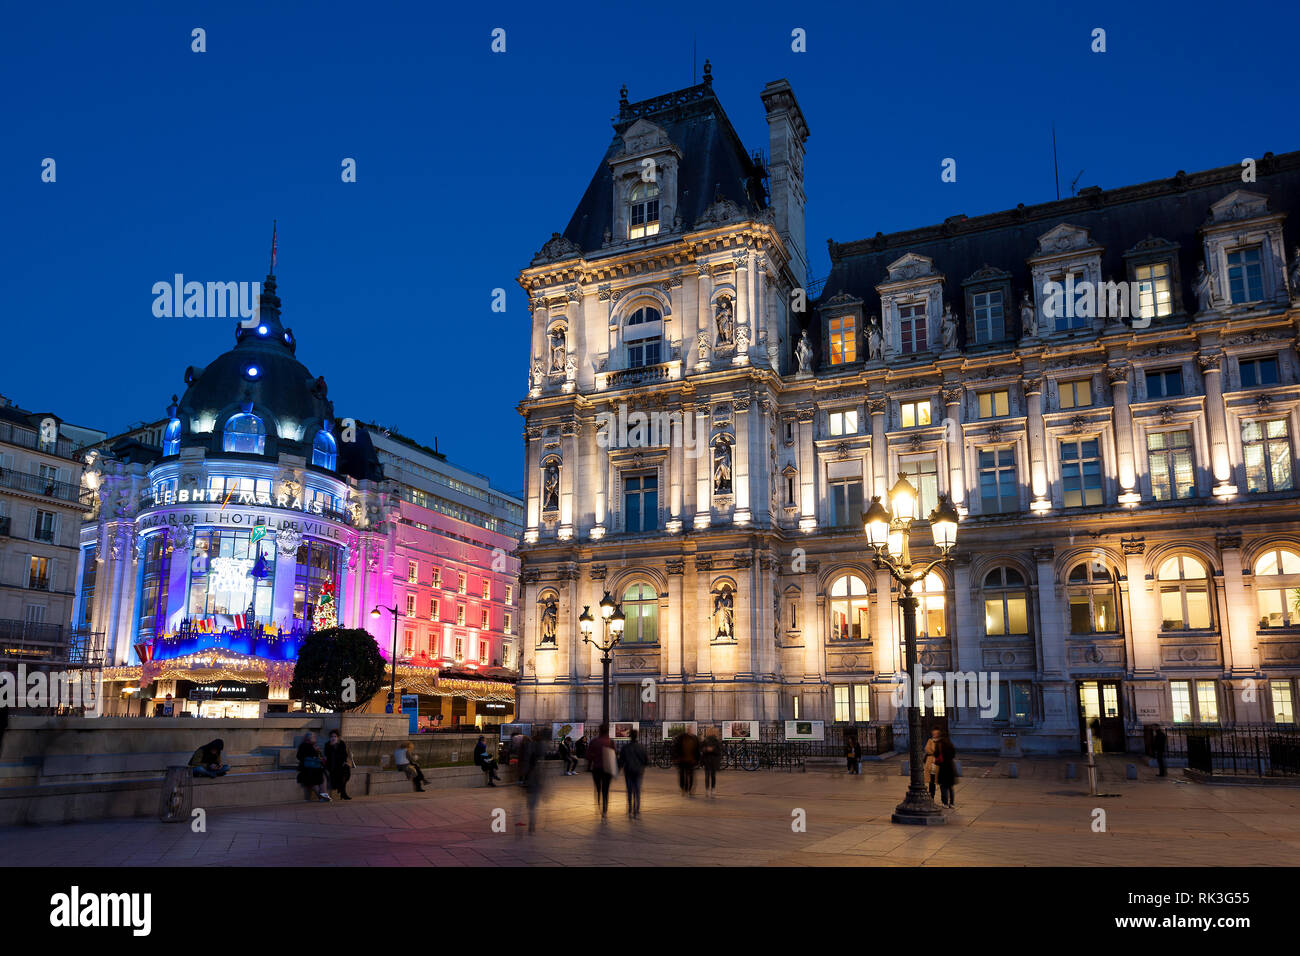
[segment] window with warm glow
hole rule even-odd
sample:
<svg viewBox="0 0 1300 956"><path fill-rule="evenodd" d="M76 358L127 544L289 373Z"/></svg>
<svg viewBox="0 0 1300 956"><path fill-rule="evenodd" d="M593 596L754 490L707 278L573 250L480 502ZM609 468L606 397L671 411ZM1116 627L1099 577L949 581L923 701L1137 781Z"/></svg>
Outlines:
<svg viewBox="0 0 1300 956"><path fill-rule="evenodd" d="M984 582L985 630L988 636L1024 635L1029 633L1028 616L1028 593L1023 576L1018 570L1008 567L998 567L987 573Z"/></svg>
<svg viewBox="0 0 1300 956"><path fill-rule="evenodd" d="M412 593L408 593L406 596L406 616L410 617L414 617L416 612L416 595Z"/></svg>
<svg viewBox="0 0 1300 956"><path fill-rule="evenodd" d="M1198 718L1200 723L1217 723L1219 719L1217 700L1217 683L1212 680L1197 680L1196 686Z"/></svg>
<svg viewBox="0 0 1300 956"><path fill-rule="evenodd" d="M834 685L833 689L834 699L834 721L839 722L847 722L851 721L849 697L850 689L848 685Z"/></svg>
<svg viewBox="0 0 1300 956"><path fill-rule="evenodd" d="M628 236L631 239L643 238L659 234L659 216L660 190L657 183L641 181L635 186L630 195L629 223Z"/></svg>
<svg viewBox="0 0 1300 956"><path fill-rule="evenodd" d="M467 578L466 574L462 572L458 572L457 577L457 589L458 593L463 595L467 593Z"/></svg>
<svg viewBox="0 0 1300 956"><path fill-rule="evenodd" d="M466 619L466 610L465 605L462 604L457 606L456 623L459 626L464 626Z"/></svg>
<svg viewBox="0 0 1300 956"><path fill-rule="evenodd" d="M1270 682L1271 697L1274 722L1278 724L1295 724L1294 690L1291 680L1287 679L1275 679Z"/></svg>
<svg viewBox="0 0 1300 956"><path fill-rule="evenodd" d="M938 479L937 456L934 452L926 455L910 456L900 459L898 469L917 491L916 502L916 511L912 517L917 520L928 520L930 514L938 505L938 494L939 490Z"/></svg>
<svg viewBox="0 0 1300 956"><path fill-rule="evenodd" d="M1100 562L1085 562L1074 567L1068 577L1069 607L1072 634L1115 633L1120 630L1114 580L1108 568Z"/></svg>
<svg viewBox="0 0 1300 956"><path fill-rule="evenodd" d="M979 393L978 398L979 418L983 419L1008 416L1009 412L1009 392L1004 390Z"/></svg>
<svg viewBox="0 0 1300 956"><path fill-rule="evenodd" d="M1169 432L1148 433L1148 470L1151 480L1153 498L1158 501L1173 500L1196 497L1195 466L1191 433L1188 429Z"/></svg>
<svg viewBox="0 0 1300 956"><path fill-rule="evenodd" d="M408 583L416 583L418 578L418 563L414 561L408 561L407 580Z"/></svg>
<svg viewBox="0 0 1300 956"><path fill-rule="evenodd" d="M932 423L931 404L930 400L900 403L900 425L904 428L923 426L927 426Z"/></svg>
<svg viewBox="0 0 1300 956"><path fill-rule="evenodd" d="M864 640L870 636L869 620L870 608L868 590L863 579L855 575L845 575L836 579L829 590L830 608L830 640Z"/></svg>
<svg viewBox="0 0 1300 956"><path fill-rule="evenodd" d="M505 612L503 618L503 633L508 634L513 634L513 617L511 612Z"/></svg>
<svg viewBox="0 0 1300 956"><path fill-rule="evenodd" d="M918 599L918 606L916 610L916 629L918 639L943 637L947 634L946 617L945 585L942 578L936 572L931 572L923 581L919 581L913 587L913 595ZM902 618L900 613L900 634L902 634Z"/></svg>
<svg viewBox="0 0 1300 956"><path fill-rule="evenodd" d="M853 684L853 699L854 721L859 722L870 722L870 689L868 684Z"/></svg>
<svg viewBox="0 0 1300 956"><path fill-rule="evenodd" d="M656 643L658 639L657 630L658 592L648 583L634 583L625 590L622 605L622 610L625 616L623 643Z"/></svg>
<svg viewBox="0 0 1300 956"><path fill-rule="evenodd" d="M483 600L490 600L490 581L485 579L481 584L481 596Z"/></svg>
<svg viewBox="0 0 1300 956"><path fill-rule="evenodd" d="M647 306L636 310L629 316L625 328L625 342L627 353L627 368L638 368L656 365L661 362L661 346L662 332L661 315L658 310Z"/></svg>
<svg viewBox="0 0 1300 956"><path fill-rule="evenodd" d="M1172 311L1172 299L1169 262L1163 261L1136 266L1134 274L1138 287L1137 317L1147 319L1168 316Z"/></svg>
<svg viewBox="0 0 1300 956"><path fill-rule="evenodd" d="M486 609L481 609L480 614L480 630L486 630L490 629L489 621L490 619L490 612Z"/></svg>
<svg viewBox="0 0 1300 956"><path fill-rule="evenodd" d="M1255 562L1253 582L1261 628L1275 628L1300 626L1300 555L1285 549L1270 549Z"/></svg>
<svg viewBox="0 0 1300 956"><path fill-rule="evenodd" d="M844 411L833 412L828 415L831 436L836 437L846 435L854 435L858 433L859 419L857 410L848 410Z"/></svg>
<svg viewBox="0 0 1300 956"><path fill-rule="evenodd" d="M1284 417L1266 421L1247 421L1242 423L1242 441L1248 491L1253 493L1289 490L1293 488L1292 455L1288 422Z"/></svg>
<svg viewBox="0 0 1300 956"><path fill-rule="evenodd" d="M856 361L856 319L851 314L830 319L828 325L830 352L830 365L836 365L848 364Z"/></svg>
<svg viewBox="0 0 1300 956"><path fill-rule="evenodd" d="M1209 583L1205 566L1195 559L1187 556L1175 556L1161 563L1158 575L1162 615L1162 630L1189 630L1208 629L1212 626Z"/></svg>
<svg viewBox="0 0 1300 956"><path fill-rule="evenodd" d="M1092 405L1091 388L1091 381L1086 379L1058 383L1059 407L1064 410L1087 407Z"/></svg>
<svg viewBox="0 0 1300 956"><path fill-rule="evenodd" d="M430 601L430 616L431 620L436 621L440 620L440 605L439 600L435 598Z"/></svg>
<svg viewBox="0 0 1300 956"><path fill-rule="evenodd" d="M1174 723L1189 723L1193 721L1193 717L1190 682L1186 681L1170 681L1170 688L1172 711L1172 719Z"/></svg>

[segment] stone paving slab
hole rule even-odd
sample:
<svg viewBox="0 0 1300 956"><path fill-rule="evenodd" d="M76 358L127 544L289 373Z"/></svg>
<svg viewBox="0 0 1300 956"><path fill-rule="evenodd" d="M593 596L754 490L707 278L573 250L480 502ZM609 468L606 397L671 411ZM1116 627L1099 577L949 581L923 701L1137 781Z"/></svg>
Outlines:
<svg viewBox="0 0 1300 956"><path fill-rule="evenodd" d="M860 775L722 772L718 797L694 796L679 794L674 773L653 769L647 772L640 820L627 819L622 781L615 781L606 822L595 811L590 778L553 776L534 832L516 824L527 819L523 790L514 787L459 789L358 798L348 802L211 810L204 833L193 833L188 825L118 820L0 830L0 850L8 865L134 866L929 866L1006 865L1029 866L1155 866L1294 865L1300 862L1300 789L1189 785L1176 776L1159 778L1141 766L1137 782L1113 772L1103 789L1115 797L1088 797L1085 782L1064 780L1063 765L1019 761L1021 778L1009 779L1003 761L962 778L957 789L958 806L943 827L902 827L890 824L890 814L906 789L906 779L884 767ZM1093 832L1094 809L1106 811L1106 832ZM796 809L804 811L806 832L792 829ZM493 832L493 820L504 810L504 832Z"/></svg>

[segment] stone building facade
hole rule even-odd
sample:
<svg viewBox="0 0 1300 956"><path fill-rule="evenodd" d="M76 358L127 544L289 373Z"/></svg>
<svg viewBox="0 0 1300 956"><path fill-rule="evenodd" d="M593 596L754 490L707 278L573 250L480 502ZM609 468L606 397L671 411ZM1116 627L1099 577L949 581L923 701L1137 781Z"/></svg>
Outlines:
<svg viewBox="0 0 1300 956"><path fill-rule="evenodd" d="M1300 529L1296 480L1300 396L1296 333L1300 275L1289 216L1300 194L1300 154L1262 157L1247 177L1234 166L1036 205L830 247L832 268L819 301L807 302L803 162L808 129L788 82L772 82L761 92L770 132L767 159L746 152L714 95L707 71L702 85L635 104L622 97L612 143L564 233L554 234L519 278L532 303L532 361L524 415L527 471L520 720L597 720L602 702L600 653L582 640L577 617L607 592L622 605L628 626L613 661L613 719L813 719L902 723L897 677L903 656L896 584L870 559L860 514L903 473L921 491L913 554L929 558L926 515L947 494L962 513L955 557L919 587L918 630L923 668L948 684L927 694L927 718L946 723L959 747L994 748L1010 730L1028 751L1075 749L1089 724L1112 751L1138 746L1149 723L1293 722L1300 663Z"/></svg>

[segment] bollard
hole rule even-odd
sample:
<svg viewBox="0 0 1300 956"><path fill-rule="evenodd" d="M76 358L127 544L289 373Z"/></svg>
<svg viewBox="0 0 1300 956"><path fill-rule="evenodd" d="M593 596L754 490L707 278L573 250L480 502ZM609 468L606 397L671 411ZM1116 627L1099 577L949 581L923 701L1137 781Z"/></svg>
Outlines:
<svg viewBox="0 0 1300 956"><path fill-rule="evenodd" d="M1136 764L1132 763L1126 764L1126 778L1129 780L1137 780L1138 777Z"/></svg>
<svg viewBox="0 0 1300 956"><path fill-rule="evenodd" d="M1014 779L1018 778L1018 765L1014 762L1009 765L1008 776Z"/></svg>
<svg viewBox="0 0 1300 956"><path fill-rule="evenodd" d="M1077 767L1075 763L1071 762L1067 762L1066 767L1066 780L1073 780L1077 778Z"/></svg>

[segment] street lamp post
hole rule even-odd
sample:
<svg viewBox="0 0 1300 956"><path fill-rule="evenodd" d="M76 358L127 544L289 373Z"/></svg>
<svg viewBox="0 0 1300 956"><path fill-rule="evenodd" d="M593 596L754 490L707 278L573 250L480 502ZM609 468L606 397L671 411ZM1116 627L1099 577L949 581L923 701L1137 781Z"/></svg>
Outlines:
<svg viewBox="0 0 1300 956"><path fill-rule="evenodd" d="M393 631L392 648L390 660L391 669L390 688L387 700L386 713L395 713L395 672L397 652L398 626L398 619L404 616L397 606L390 607L384 606L376 606L370 613L371 618L381 619L381 608L390 612L393 616Z"/></svg>
<svg viewBox="0 0 1300 956"><path fill-rule="evenodd" d="M921 691L916 670L917 659L916 612L919 603L913 592L913 586L924 579L937 565L950 562L955 540L959 516L950 499L945 495L929 517L931 533L941 556L918 570L914 567L910 553L910 527L916 507L917 491L901 473L888 495L893 509L892 517L877 495L863 518L866 534L878 566L886 568L903 588L899 603L903 616L906 669L909 689L908 714L910 781L907 793L892 815L891 821L898 824L941 824L947 821L925 788L922 777L923 743L921 739L921 716L917 702Z"/></svg>
<svg viewBox="0 0 1300 956"><path fill-rule="evenodd" d="M604 625L604 641L599 643L590 638L595 624L589 606L584 606L584 611L579 617L579 623L585 643L590 643L603 653L601 660L603 669L602 686L602 723L609 727L609 682L612 649L620 642L625 623L625 615L606 590L599 604L601 617Z"/></svg>

